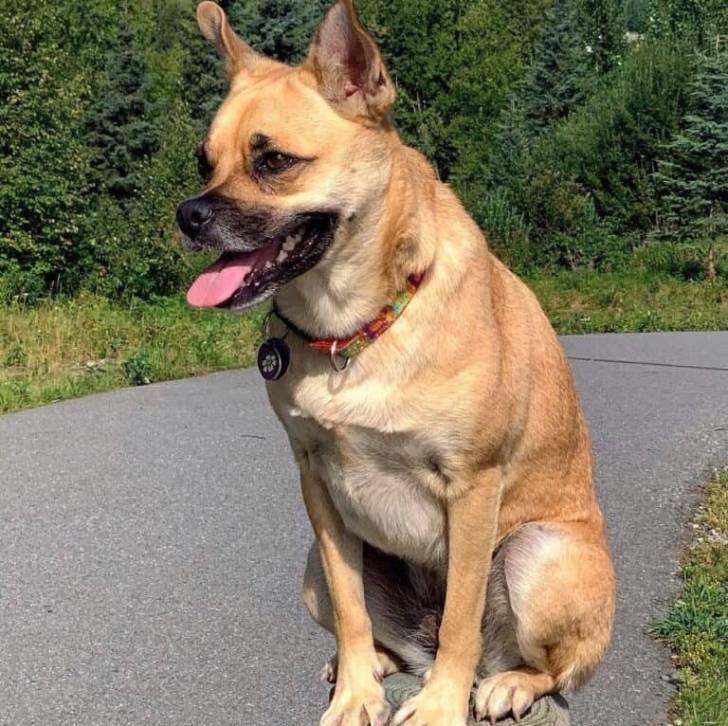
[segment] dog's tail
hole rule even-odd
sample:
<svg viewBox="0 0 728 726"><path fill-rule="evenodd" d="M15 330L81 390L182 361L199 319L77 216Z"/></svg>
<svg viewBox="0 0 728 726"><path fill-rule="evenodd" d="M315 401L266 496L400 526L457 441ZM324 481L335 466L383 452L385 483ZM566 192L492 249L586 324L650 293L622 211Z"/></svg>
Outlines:
<svg viewBox="0 0 728 726"><path fill-rule="evenodd" d="M438 636L444 604L444 586L437 574L371 550L365 556L366 601L373 628L375 640L400 659L405 671L421 676L432 667L438 646Z"/></svg>

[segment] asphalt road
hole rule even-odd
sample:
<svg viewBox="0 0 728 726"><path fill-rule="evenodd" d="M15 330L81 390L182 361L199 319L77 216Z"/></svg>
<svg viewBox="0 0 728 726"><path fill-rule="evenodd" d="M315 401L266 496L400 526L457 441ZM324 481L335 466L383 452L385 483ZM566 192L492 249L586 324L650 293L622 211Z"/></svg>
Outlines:
<svg viewBox="0 0 728 726"><path fill-rule="evenodd" d="M112 393L0 418L0 724L11 726L167 725L172 726L271 726L316 724L327 694L316 677L333 644L308 621L298 594L310 536L284 434L269 410L257 372L245 371ZM573 361L573 366L591 426L598 459L598 486L606 513L620 581L618 618L611 652L591 684L570 699L575 726L666 724L671 685L661 678L672 668L667 654L645 631L675 589L678 552L686 534L684 525L710 467L728 460L728 369L728 355L728 333L603 336L564 339L571 356L631 362Z"/></svg>

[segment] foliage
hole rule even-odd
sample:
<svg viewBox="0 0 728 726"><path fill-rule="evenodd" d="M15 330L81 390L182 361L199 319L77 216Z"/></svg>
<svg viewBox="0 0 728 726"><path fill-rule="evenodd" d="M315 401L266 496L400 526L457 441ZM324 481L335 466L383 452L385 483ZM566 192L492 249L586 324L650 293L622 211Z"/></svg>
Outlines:
<svg viewBox="0 0 728 726"><path fill-rule="evenodd" d="M249 45L259 52L286 63L295 63L303 60L318 23L331 3L327 0L226 0L219 3L228 13L232 27ZM182 83L183 95L202 134L224 94L225 83L219 61L201 36L192 17L180 18L179 32L183 34L188 51L184 63Z"/></svg>
<svg viewBox="0 0 728 726"><path fill-rule="evenodd" d="M189 150L195 147L197 133L183 112L185 107L178 103L172 110L162 128L160 152L153 158L144 162L138 170L139 192L134 204L126 208L102 199L93 218L88 240L94 251L94 263L87 273L83 287L110 297L148 297L174 293L190 278L192 265L199 267L200 260L184 254L176 239L175 207L184 195L195 192L197 184L194 159Z"/></svg>
<svg viewBox="0 0 728 726"><path fill-rule="evenodd" d="M303 60L317 26L331 4L328 0L308 0L304 2L297 0L238 0L230 5L230 18L234 26L252 47L264 54L286 63L297 63Z"/></svg>
<svg viewBox="0 0 728 726"><path fill-rule="evenodd" d="M655 179L661 194L661 236L677 239L728 235L728 52L717 56L702 57L690 91L689 108L683 119L682 130L662 148L664 156Z"/></svg>
<svg viewBox="0 0 728 726"><path fill-rule="evenodd" d="M669 138L676 127L684 105L690 72L680 45L670 40L642 44L628 55L621 66L617 66L581 106L534 138L517 107L505 117L493 156L491 184L522 217L529 232L529 245L506 250L506 258L519 268L551 266L615 269L626 263L633 248L653 225L656 201L651 176L661 142ZM478 219L488 229L489 219Z"/></svg>
<svg viewBox="0 0 728 726"><path fill-rule="evenodd" d="M687 243L664 242L642 246L635 253L633 263L636 267L652 272L670 275L678 279L691 280L701 280L710 278L711 259L716 279L724 279L728 284L728 243L711 240L705 241L698 241Z"/></svg>
<svg viewBox="0 0 728 726"><path fill-rule="evenodd" d="M83 114L80 102L89 92L89 80L70 43L63 45L58 43L66 22L62 8L51 2L40 2L36 12L28 13L26 4L18 0L8 0L0 5L0 24L4 30L0 37L0 176L4 182L0 186L0 274L6 278L19 269L32 287L58 291L76 283L74 269L79 257L76 243L88 206L90 155L82 140Z"/></svg>
<svg viewBox="0 0 728 726"><path fill-rule="evenodd" d="M624 7L625 24L628 31L641 34L647 30L650 16L650 0L626 0Z"/></svg>
<svg viewBox="0 0 728 726"><path fill-rule="evenodd" d="M395 114L398 125L406 140L422 149L434 163L442 179L468 178L475 173L482 174L482 168L499 112L507 102L510 90L523 75L541 26L543 13L551 0L434 0L424 3L413 0L362 0L359 4L364 19L378 41L397 85L399 96Z"/></svg>
<svg viewBox="0 0 728 726"><path fill-rule="evenodd" d="M597 74L603 74L608 72L620 62L626 50L625 33L627 29L623 0L579 0L579 15L581 32L587 44L589 57L592 66Z"/></svg>
<svg viewBox="0 0 728 726"><path fill-rule="evenodd" d="M725 34L728 29L728 6L724 0L650 0L650 5L648 29L651 33L658 35L672 35L682 37L689 36L701 47L714 44L716 34Z"/></svg>
<svg viewBox="0 0 728 726"><path fill-rule="evenodd" d="M523 121L529 136L534 137L569 115L588 95L593 48L589 46L580 26L577 6L569 0L556 0L547 14L542 38L536 49L534 62L518 92L518 102L523 114Z"/></svg>
<svg viewBox="0 0 728 726"><path fill-rule="evenodd" d="M96 89L95 99L88 111L89 121L88 142L94 153L91 180L97 190L110 194L114 199L125 200L135 197L139 190L138 172L142 162L151 157L159 148L159 129L150 96L150 80L144 57L139 49L135 35L126 21L122 21L117 38L108 52L103 81Z"/></svg>
<svg viewBox="0 0 728 726"><path fill-rule="evenodd" d="M695 77L697 57L719 55L714 47L728 23L722 0L629 0L564 0L358 0L361 15L378 41L397 85L396 121L404 138L427 154L442 178L453 185L503 258L523 272L535 268L610 270L629 264L631 253L680 216L683 227L676 238L720 233L720 214L704 225L706 202L725 204L717 189L723 183L722 142L725 84L704 67ZM91 291L118 300L177 292L201 262L183 255L176 242L175 203L198 188L193 153L226 89L219 62L196 28L193 3L186 0L146 0L136 3L4 0L0 12L0 122L0 298L30 305L49 293ZM286 62L301 61L328 0L221 0L239 34L256 49ZM646 39L625 47L624 30L645 24ZM664 181L668 208L664 210L658 197ZM711 134L712 152L698 145ZM702 184L701 196L682 197Z"/></svg>

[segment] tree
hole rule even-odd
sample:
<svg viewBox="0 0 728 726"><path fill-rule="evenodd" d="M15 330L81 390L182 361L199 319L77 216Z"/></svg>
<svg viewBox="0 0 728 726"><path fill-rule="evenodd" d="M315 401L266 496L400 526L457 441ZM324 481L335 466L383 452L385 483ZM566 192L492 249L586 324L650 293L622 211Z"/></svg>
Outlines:
<svg viewBox="0 0 728 726"><path fill-rule="evenodd" d="M522 87L518 90L519 106L527 129L531 136L536 136L555 123L565 118L586 99L592 75L590 54L594 51L588 45L580 27L578 9L572 0L556 0L547 14L542 38L535 52L535 60Z"/></svg>
<svg viewBox="0 0 728 726"><path fill-rule="evenodd" d="M74 41L83 34L88 42L96 39L93 14L82 16L71 32L67 29L67 9L55 1L39 0L31 13L23 0L6 0L0 4L0 24L5 30L0 36L0 205L0 275L12 280L3 286L19 294L73 288L77 280L78 258L81 253L77 238L89 207L88 183L89 153L83 141L83 112L90 88L90 72L86 63L90 53L74 48Z"/></svg>
<svg viewBox="0 0 728 726"><path fill-rule="evenodd" d="M187 50L182 63L181 76L181 95L186 105L200 137L205 133L224 96L226 87L223 65L213 50L201 35L191 8L188 13L180 18L180 29L183 44ZM230 1L226 3L219 3L224 9L229 10Z"/></svg>
<svg viewBox="0 0 728 726"><path fill-rule="evenodd" d="M300 62L304 58L317 26L332 3L328 0L237 0L230 4L230 19L233 26L252 47L271 58L290 64Z"/></svg>
<svg viewBox="0 0 728 726"><path fill-rule="evenodd" d="M702 57L690 91L690 108L683 120L683 129L663 149L665 155L654 178L661 196L662 215L661 224L663 236L681 239L716 236L728 233L728 52L711 56Z"/></svg>
<svg viewBox="0 0 728 726"><path fill-rule="evenodd" d="M159 147L159 130L155 120L154 108L150 98L150 83L144 57L139 47L133 30L127 20L122 20L117 38L107 55L105 78L96 95L96 100L90 111L88 140L91 147L95 150L94 179L102 190L119 200L126 200L134 197L139 187L138 171L142 162L150 158Z"/></svg>

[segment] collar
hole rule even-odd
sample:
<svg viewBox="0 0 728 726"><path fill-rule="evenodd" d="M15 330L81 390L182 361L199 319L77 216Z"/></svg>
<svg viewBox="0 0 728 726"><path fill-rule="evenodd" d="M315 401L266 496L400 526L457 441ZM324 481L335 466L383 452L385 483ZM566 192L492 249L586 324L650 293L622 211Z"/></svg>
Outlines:
<svg viewBox="0 0 728 726"><path fill-rule="evenodd" d="M330 354L333 366L337 367L335 361L337 356L345 360L344 368L348 363L350 358L356 355L374 342L391 327L413 298L425 277L425 272L408 276L406 287L399 293L394 301L383 308L375 318L364 325L353 334L345 338L327 338L317 339L310 335L283 316L274 303L272 312L294 333L305 340L312 349Z"/></svg>

